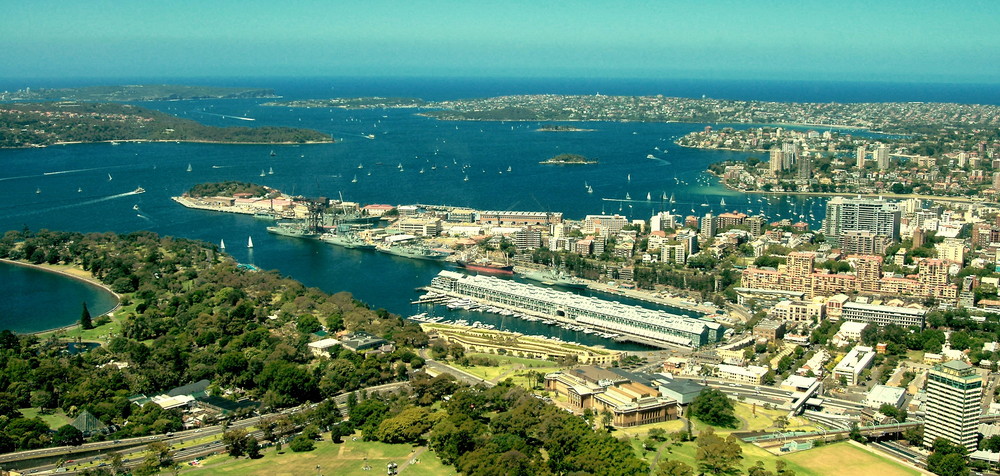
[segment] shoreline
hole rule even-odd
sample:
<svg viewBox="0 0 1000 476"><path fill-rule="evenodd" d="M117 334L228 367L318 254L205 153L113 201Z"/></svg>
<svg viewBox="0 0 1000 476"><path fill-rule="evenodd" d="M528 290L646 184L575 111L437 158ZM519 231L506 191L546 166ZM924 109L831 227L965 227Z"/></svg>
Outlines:
<svg viewBox="0 0 1000 476"><path fill-rule="evenodd" d="M83 144L118 143L186 143L209 144L236 145L305 145L334 144L338 143L336 139L331 138L331 140L327 141L281 142L234 142L220 141L198 140L132 139L119 139L95 141L60 141L49 144L29 144L18 147L0 147L0 149L21 149L44 148L52 146L61 146Z"/></svg>
<svg viewBox="0 0 1000 476"><path fill-rule="evenodd" d="M68 270L55 268L56 265L41 265L2 258L0 258L0 262L23 267L31 268L47 272L61 275L100 289L112 295L116 301L114 306L106 312L92 316L95 318L111 314L120 308L122 299L121 295L113 291L107 286L94 278L87 272L74 266L68 265L61 265L67 267L71 270L78 270L82 273L87 273L87 275L73 273ZM54 328L31 332L23 333L23 335L38 335L46 333L72 329L78 327L79 322L73 324Z"/></svg>
<svg viewBox="0 0 1000 476"><path fill-rule="evenodd" d="M746 190L735 188L723 183L719 183L728 190L746 194L775 195L773 196L795 195L802 196L833 197L837 196L850 197L856 196L877 198L878 197L898 199L916 199L934 201L952 202L961 203L990 203L980 199L965 197L959 197L912 194L874 193L846 192L814 192L780 191ZM711 174L715 177L718 178L716 174Z"/></svg>

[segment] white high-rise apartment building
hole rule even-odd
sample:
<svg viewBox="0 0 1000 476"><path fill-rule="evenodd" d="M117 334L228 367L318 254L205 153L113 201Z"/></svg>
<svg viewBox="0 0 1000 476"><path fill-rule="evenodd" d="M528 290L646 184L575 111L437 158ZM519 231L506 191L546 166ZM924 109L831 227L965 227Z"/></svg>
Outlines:
<svg viewBox="0 0 1000 476"><path fill-rule="evenodd" d="M935 366L929 373L927 383L926 411L923 443L925 447L931 447L937 438L944 438L952 443L964 446L971 451L976 449L979 420L981 413L982 390L983 379L972 366L963 362L954 360Z"/></svg>

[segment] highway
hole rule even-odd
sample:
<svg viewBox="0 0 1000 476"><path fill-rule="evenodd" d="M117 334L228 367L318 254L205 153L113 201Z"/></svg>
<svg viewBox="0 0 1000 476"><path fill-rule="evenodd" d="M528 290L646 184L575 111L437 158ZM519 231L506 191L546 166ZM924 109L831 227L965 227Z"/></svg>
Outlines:
<svg viewBox="0 0 1000 476"><path fill-rule="evenodd" d="M126 466L134 466L140 463L145 456L148 444L155 441L162 441L174 448L179 446L174 455L174 460L178 462L188 461L211 454L225 451L225 446L221 441L221 435L224 431L255 426L263 418L293 414L317 406L310 404L286 409L268 414L248 418L234 422L225 428L221 425L208 426L203 428L174 432L171 436L159 435L125 439L108 442L90 443L79 446L49 448L11 453L0 456L0 466L7 468L13 467L10 463L20 462L30 464L27 460L65 456L66 462L61 467L70 468L77 465L104 460L109 450L98 455L75 458L72 455L94 451L119 449ZM361 389L370 394L391 391L410 384L407 382L395 382ZM23 469L25 473L34 473L56 470L60 466L52 463L35 466L16 466ZM349 394L345 393L334 398L342 412L346 414L346 401ZM186 443L215 436L214 440L193 446L182 447ZM260 440L261 432L250 433ZM75 474L74 470L68 470L63 474Z"/></svg>

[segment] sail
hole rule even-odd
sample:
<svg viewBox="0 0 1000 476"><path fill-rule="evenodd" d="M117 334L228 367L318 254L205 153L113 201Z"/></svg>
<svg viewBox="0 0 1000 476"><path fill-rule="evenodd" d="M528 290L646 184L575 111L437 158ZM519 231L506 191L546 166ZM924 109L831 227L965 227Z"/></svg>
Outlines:
<svg viewBox="0 0 1000 476"><path fill-rule="evenodd" d="M225 244L224 239L221 239L220 242L220 249L224 249L226 248Z"/></svg>
<svg viewBox="0 0 1000 476"><path fill-rule="evenodd" d="M248 237L248 242L247 247L249 248L253 248L254 245L253 244L252 237Z"/></svg>

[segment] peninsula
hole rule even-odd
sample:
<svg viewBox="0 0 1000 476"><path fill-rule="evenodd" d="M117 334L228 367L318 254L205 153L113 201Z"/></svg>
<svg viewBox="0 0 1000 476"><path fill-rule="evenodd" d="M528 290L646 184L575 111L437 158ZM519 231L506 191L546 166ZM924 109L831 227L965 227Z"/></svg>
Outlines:
<svg viewBox="0 0 1000 476"><path fill-rule="evenodd" d="M42 147L62 143L89 143L107 141L169 141L262 144L297 144L334 142L332 137L314 130L285 127L214 127L161 112L127 104L74 102L48 102L44 103L17 103L0 105L0 148Z"/></svg>
<svg viewBox="0 0 1000 476"><path fill-rule="evenodd" d="M9 93L0 93L0 100L37 101L88 101L92 102L105 101L127 102L132 101L168 101L206 99L228 99L273 98L277 97L273 89L179 85L162 85L153 85L92 86L71 88L39 89L26 88Z"/></svg>
<svg viewBox="0 0 1000 476"><path fill-rule="evenodd" d="M321 108L325 107L332 108L355 109L392 108L412 108L425 106L427 102L418 98L384 97L357 97L352 98L311 99L305 100L279 101L271 101L260 104L263 106L275 106L305 108Z"/></svg>
<svg viewBox="0 0 1000 476"><path fill-rule="evenodd" d="M427 105L431 109L420 114L444 120L517 121L603 121L756 124L782 124L861 129L897 133L936 133L941 127L968 130L996 127L1000 122L1000 106L945 103L808 103L653 96L547 95L520 95L435 102Z"/></svg>
<svg viewBox="0 0 1000 476"><path fill-rule="evenodd" d="M582 155L563 153L538 163L543 164L572 165L595 164L599 162L595 159L590 159Z"/></svg>

